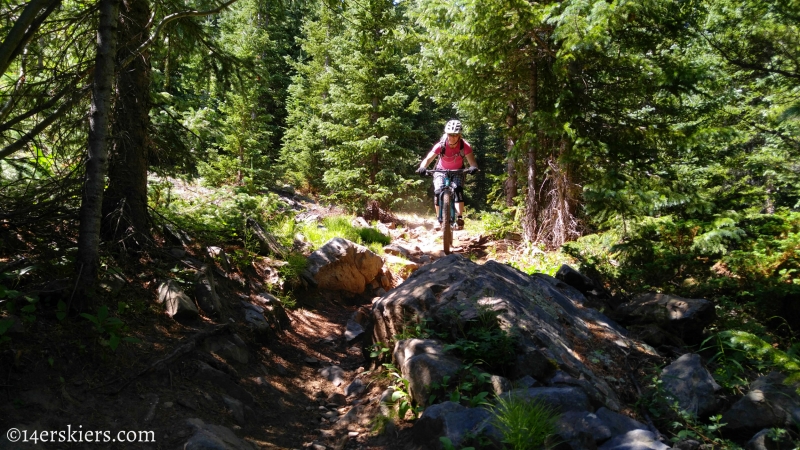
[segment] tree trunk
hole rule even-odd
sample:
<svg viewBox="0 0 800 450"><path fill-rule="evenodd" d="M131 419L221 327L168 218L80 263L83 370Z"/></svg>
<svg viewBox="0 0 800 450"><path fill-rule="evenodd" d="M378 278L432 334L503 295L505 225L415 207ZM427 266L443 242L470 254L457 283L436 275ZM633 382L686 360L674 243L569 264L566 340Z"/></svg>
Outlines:
<svg viewBox="0 0 800 450"><path fill-rule="evenodd" d="M537 132L538 138L535 142L528 142L527 163L527 186L525 200L525 206L524 217L522 222L523 234L524 239L529 242L535 242L538 236L537 229L537 221L540 206L538 199L536 166L537 152L537 148L544 142L542 128L541 124L536 124L538 128ZM531 72L529 106L528 114L535 115L538 107L538 65L534 61L531 65Z"/></svg>
<svg viewBox="0 0 800 450"><path fill-rule="evenodd" d="M111 104L115 62L117 21L119 13L119 0L99 0L100 18L97 35L97 50L91 106L89 117L88 157L86 165L86 177L80 212L77 264L78 278L74 295L75 309L82 310L87 306L86 297L92 294L97 276L99 260L100 227L104 185L108 159L108 127Z"/></svg>
<svg viewBox="0 0 800 450"><path fill-rule="evenodd" d="M511 153L515 144L515 141L513 137L513 129L517 123L517 111L515 103L510 103L506 118L506 123L508 131L506 140L507 156L507 175L508 177L505 184L506 204L507 207L514 207L514 200L517 194L516 174L515 165L515 161Z"/></svg>
<svg viewBox="0 0 800 450"><path fill-rule="evenodd" d="M148 132L150 128L150 52L146 50L134 58L132 63L117 72L116 101L113 113L113 141L109 163L109 183L103 204L103 234L110 240L118 241L127 247L140 247L149 237L149 217L147 206ZM150 8L148 0L123 0L119 32L120 49L117 53L117 61L123 61L148 40Z"/></svg>

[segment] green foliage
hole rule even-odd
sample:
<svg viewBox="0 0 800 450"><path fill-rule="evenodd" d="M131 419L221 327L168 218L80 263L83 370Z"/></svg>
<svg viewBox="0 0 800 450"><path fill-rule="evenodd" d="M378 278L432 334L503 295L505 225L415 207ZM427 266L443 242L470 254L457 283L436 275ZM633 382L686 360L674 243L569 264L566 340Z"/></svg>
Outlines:
<svg viewBox="0 0 800 450"><path fill-rule="evenodd" d="M439 439L441 443L444 450L456 450L456 448L448 437L444 436L443 436L439 438ZM461 450L475 450L475 448L473 447L462 447Z"/></svg>
<svg viewBox="0 0 800 450"><path fill-rule="evenodd" d="M731 307L743 308L745 313L765 322L776 316L786 316L791 309L791 299L800 293L800 280L797 276L800 265L800 213L781 210L773 214L741 214L729 213L712 217L708 220L683 219L673 216L646 219L628 224L626 234L616 229L600 235L591 235L564 246L564 252L576 259L585 273L606 280L617 292L626 293L654 290L688 296L700 296L717 299L727 307L719 311L724 321L730 318Z"/></svg>
<svg viewBox="0 0 800 450"><path fill-rule="evenodd" d="M800 381L800 360L797 354L798 344L793 345L788 352L784 352L768 342L751 333L735 330L726 330L715 334L704 341L704 347L714 350L715 354L709 361L709 365L715 368L713 374L717 382L722 386L732 391L739 392L743 391L749 383L747 379L754 373L764 373L772 371L778 371L787 374L787 383Z"/></svg>
<svg viewBox="0 0 800 450"><path fill-rule="evenodd" d="M492 371L502 371L515 361L515 355L514 338L509 332L500 327L498 319L499 312L481 305L477 305L477 318L464 322L460 320L455 320L456 327L450 330L449 342L444 348L465 361L468 365L475 364L481 365Z"/></svg>
<svg viewBox="0 0 800 450"><path fill-rule="evenodd" d="M509 445L513 450L530 450L543 448L549 437L556 432L556 423L560 415L551 407L544 403L541 399L535 398L527 399L515 396L507 397L499 397L493 411L493 424L501 433L503 442Z"/></svg>
<svg viewBox="0 0 800 450"><path fill-rule="evenodd" d="M376 243L380 244L384 246L391 243L391 238L385 235L379 231L373 228L357 228L358 233L360 241L367 244Z"/></svg>
<svg viewBox="0 0 800 450"><path fill-rule="evenodd" d="M415 34L407 32L403 12L407 4L370 0L363 2L341 4L340 8L320 7L315 15L308 15L300 41L305 57L295 64L297 74L290 89L288 127L281 156L290 177L307 189L319 191L325 198L354 210L363 206L367 200L375 200L387 205L399 200L422 181L408 177L419 158L414 152L420 145L426 112L403 58L415 49Z"/></svg>
<svg viewBox="0 0 800 450"><path fill-rule="evenodd" d="M637 406L645 409L654 419L659 428L674 430L673 434L670 438L672 442L678 442L687 439L693 439L714 448L737 449L741 448L734 442L724 438L721 429L727 424L721 423L721 415L710 416L707 421L699 419L693 412L682 410L677 401L667 393L659 376L653 376L645 394L637 399Z"/></svg>
<svg viewBox="0 0 800 450"><path fill-rule="evenodd" d="M375 230L370 228L359 228L352 225L352 217L348 216L331 216L323 219L321 225L314 223L306 223L301 226L299 231L311 242L314 248L320 247L332 239L338 237L343 238L355 243L363 245L373 243L378 243L384 245L390 243L390 238Z"/></svg>
<svg viewBox="0 0 800 450"><path fill-rule="evenodd" d="M430 384L431 394L428 400L429 405L433 403L438 399L459 403L469 407L477 407L485 403L488 396L492 389L490 380L491 375L472 364L468 364L459 368L458 373L453 376L444 376L440 382Z"/></svg>
<svg viewBox="0 0 800 450"><path fill-rule="evenodd" d="M94 325L93 329L98 333L98 337L101 345L109 347L113 352L122 341L131 342L139 342L138 339L130 337L121 337L120 332L124 329L125 323L118 318L109 315L109 309L104 305L97 309L97 315L92 315L88 313L81 313L80 316L88 320Z"/></svg>
<svg viewBox="0 0 800 450"><path fill-rule="evenodd" d="M246 226L246 217L253 217L263 226L270 230L283 230L283 224L286 219L287 208L275 194L252 195L245 193L236 193L228 189L216 189L205 195L194 197L176 197L168 204L153 204L157 199L151 195L150 201L159 213L182 229L187 231L193 236L200 236L212 241L238 241L255 248L255 242ZM274 233L282 237L281 233Z"/></svg>
<svg viewBox="0 0 800 450"><path fill-rule="evenodd" d="M418 416L420 409L414 407L411 403L411 399L408 380L402 377L398 369L393 365L385 362L383 365L392 381L391 387L393 391L391 396L387 402L389 406L396 406L399 420L405 420L408 413L410 412L415 420Z"/></svg>
<svg viewBox="0 0 800 450"><path fill-rule="evenodd" d="M563 264L573 265L575 260L564 252L558 251L547 251L542 244L525 243L521 249L522 251L509 262L510 265L528 274L541 273L554 276Z"/></svg>
<svg viewBox="0 0 800 450"><path fill-rule="evenodd" d="M500 212L482 212L480 216L480 220L483 232L486 235L496 239L505 239L509 233L516 233L519 228L519 224L513 219L513 214L509 215L508 213Z"/></svg>

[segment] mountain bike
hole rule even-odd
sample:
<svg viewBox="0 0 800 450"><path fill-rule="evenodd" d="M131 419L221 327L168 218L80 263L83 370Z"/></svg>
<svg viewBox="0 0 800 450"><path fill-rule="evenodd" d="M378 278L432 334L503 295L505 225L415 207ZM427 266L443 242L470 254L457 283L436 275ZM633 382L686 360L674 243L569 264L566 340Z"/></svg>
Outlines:
<svg viewBox="0 0 800 450"><path fill-rule="evenodd" d="M455 222L456 215L455 202L455 189L451 182L451 175L458 173L466 174L467 170L463 169L445 170L435 169L437 170L427 170L425 174L430 175L434 173L444 173L444 180L442 188L438 196L439 211L438 220L442 225L443 249L445 254L450 254L450 250L452 242L452 227Z"/></svg>

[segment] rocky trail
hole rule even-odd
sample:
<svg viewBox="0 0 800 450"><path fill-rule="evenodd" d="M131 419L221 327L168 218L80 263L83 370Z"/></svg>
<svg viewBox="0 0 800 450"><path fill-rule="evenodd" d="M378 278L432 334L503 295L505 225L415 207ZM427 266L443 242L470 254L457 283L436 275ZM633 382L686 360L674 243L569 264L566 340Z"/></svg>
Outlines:
<svg viewBox="0 0 800 450"><path fill-rule="evenodd" d="M118 299L120 324L101 313L64 320L55 313L16 317L0 357L0 424L6 434L0 440L0 449L73 448L228 450L273 449L440 449L443 435L456 448L472 446L501 449L502 431L482 403L497 398L537 399L561 412L550 447L573 450L712 449L716 441L689 437L671 443L642 406L647 381L660 376L664 394L684 411L700 418L719 413L732 431L728 437L756 449L775 448L765 429L790 425L800 410L800 398L776 372L758 379L748 394L731 397L721 392L705 364L708 357L684 349L701 341L715 314L712 302L651 293L623 299L615 298L591 280L565 265L554 278L543 274L527 275L503 263L514 251L515 242L495 242L462 230L455 233L456 252L445 256L431 219L418 218L375 225L392 239L384 257L338 237L309 255L303 285L294 286L298 306L287 311L265 286L279 281L277 270L283 261L261 256L243 271L233 270L224 248L183 245L120 263L120 270L106 275L103 282L109 298ZM418 419L388 403L393 395L425 409ZM44 311L57 311L58 297L39 296ZM304 220L317 220L324 210L297 216ZM114 351L110 348L114 336L127 338Z"/></svg>
<svg viewBox="0 0 800 450"><path fill-rule="evenodd" d="M174 318L119 310L126 327L118 333L138 341L134 343L124 342L113 351L108 348L109 334L79 318L62 321L51 315L28 324L17 317L0 360L0 424L6 434L0 440L0 449L49 448L226 448L237 449L262 448L403 448L397 441L371 432L379 410L378 398L390 380L373 375L363 335L345 336L354 316L369 314L370 296L315 291L304 294L299 308L285 312L263 286L275 273L274 262L267 257L253 264L254 271L230 271L224 251L209 271L209 257L186 246L174 247L153 256L144 266L181 268L180 273L195 273L195 283L187 276L165 285L154 270L140 273L145 283L126 273L113 274L103 281L110 296L127 301L143 311L153 302L164 301ZM384 232L397 236L390 250L407 258L386 254L396 272L383 279L389 289L418 267L443 255L431 222L420 219L419 223ZM185 312L181 302L203 306L205 296L196 286L213 286L217 312L199 315ZM459 230L455 236L468 246L480 241ZM44 297L42 302L52 309L56 300ZM136 261L127 262L132 271L141 270ZM262 316L254 322L247 319Z"/></svg>

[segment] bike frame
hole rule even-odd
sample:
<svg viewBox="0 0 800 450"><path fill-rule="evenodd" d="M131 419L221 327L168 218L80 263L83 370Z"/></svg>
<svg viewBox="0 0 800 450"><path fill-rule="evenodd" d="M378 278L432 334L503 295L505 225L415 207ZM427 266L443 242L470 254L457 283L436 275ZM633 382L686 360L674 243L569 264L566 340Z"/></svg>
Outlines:
<svg viewBox="0 0 800 450"><path fill-rule="evenodd" d="M439 208L438 215L439 222L443 224L442 228L443 240L443 249L445 253L449 255L452 238L452 225L456 218L455 197L455 190L452 185L451 175L455 173L468 173L463 169L457 169L453 170L430 170L426 171L427 174L438 173L444 173L443 185L440 191L437 195ZM444 201L446 197L449 201Z"/></svg>

